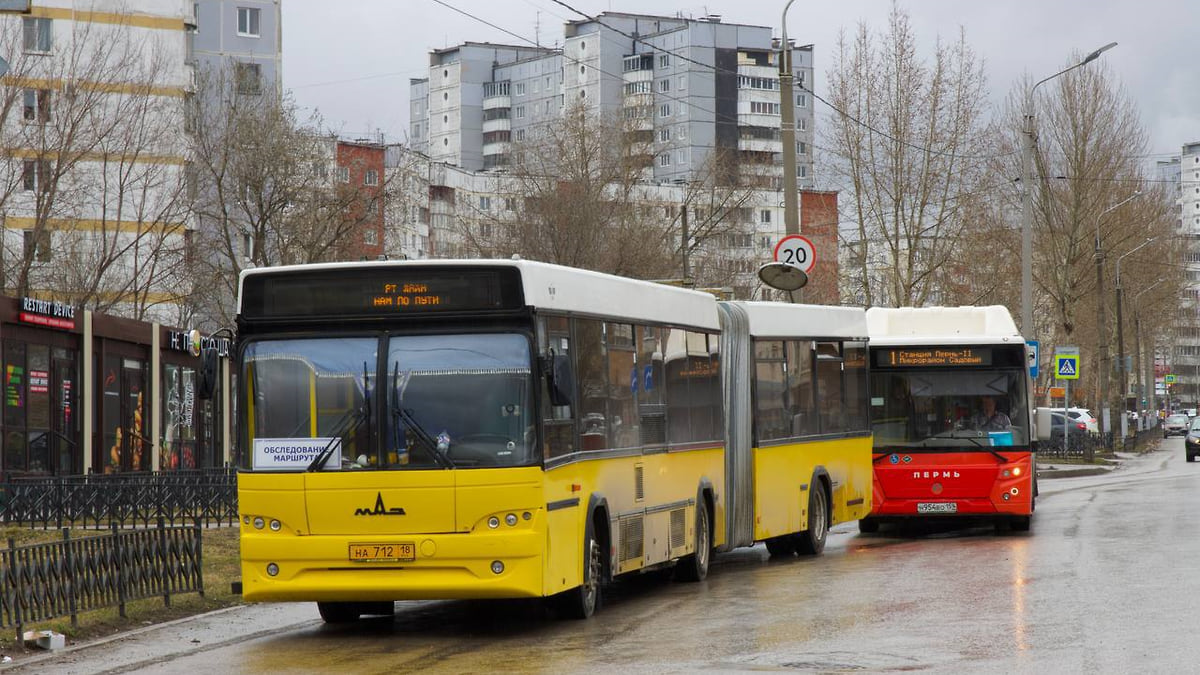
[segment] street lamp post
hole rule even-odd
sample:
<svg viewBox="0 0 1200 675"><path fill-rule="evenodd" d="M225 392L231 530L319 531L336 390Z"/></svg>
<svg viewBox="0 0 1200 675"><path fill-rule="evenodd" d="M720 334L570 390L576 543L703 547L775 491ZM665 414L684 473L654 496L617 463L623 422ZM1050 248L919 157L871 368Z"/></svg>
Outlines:
<svg viewBox="0 0 1200 675"><path fill-rule="evenodd" d="M1124 254L1118 256L1115 268L1115 291L1118 350L1118 368L1120 372L1120 396L1122 400L1122 414L1124 414L1124 402L1127 397L1128 387L1127 369L1125 365L1123 334L1122 302L1123 290L1120 269L1121 261L1125 258L1154 241L1158 237L1151 237Z"/></svg>
<svg viewBox="0 0 1200 675"><path fill-rule="evenodd" d="M1099 342L1099 384L1098 391L1102 422L1102 432L1107 436L1108 432L1112 431L1111 420L1106 418L1104 411L1108 410L1109 397L1109 348L1103 286L1103 254L1100 227L1103 217L1141 194L1140 190L1097 215L1095 238L1095 258L1097 281L1096 295L1097 299L1097 326Z"/></svg>
<svg viewBox="0 0 1200 675"><path fill-rule="evenodd" d="M1135 352L1136 356L1137 388L1139 396L1146 392L1143 377L1143 351L1140 336L1140 307L1137 299L1165 281L1160 279L1134 295L1131 301L1134 309L1135 323ZM1153 387L1153 377L1147 377L1145 381L1151 382L1151 391L1146 395L1147 403L1146 410L1152 410L1157 411L1157 407ZM1143 429L1151 427L1148 420L1146 423L1138 425Z"/></svg>
<svg viewBox="0 0 1200 675"><path fill-rule="evenodd" d="M796 150L793 84L792 49L787 36L786 20L787 12L794 0L788 0L783 10L781 20L781 49L779 69L780 75L781 116L783 153L785 228L786 235L799 234L798 198L796 180Z"/></svg>
<svg viewBox="0 0 1200 675"><path fill-rule="evenodd" d="M1032 339L1034 335L1032 316L1032 219L1033 157L1036 132L1034 114L1034 95L1038 86L1065 73L1082 66L1098 58L1103 52L1116 46L1117 42L1112 42L1090 53L1080 62L1037 82L1031 89L1025 101L1024 112L1024 127L1022 131L1022 174L1021 179L1023 192L1022 205L1022 319L1021 330L1027 339Z"/></svg>

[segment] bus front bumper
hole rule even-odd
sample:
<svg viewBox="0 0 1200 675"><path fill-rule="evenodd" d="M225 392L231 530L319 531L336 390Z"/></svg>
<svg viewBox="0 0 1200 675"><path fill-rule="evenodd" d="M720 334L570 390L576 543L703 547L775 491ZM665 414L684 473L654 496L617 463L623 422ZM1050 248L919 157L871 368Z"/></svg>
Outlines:
<svg viewBox="0 0 1200 675"><path fill-rule="evenodd" d="M525 532L487 535L453 534L405 536L300 536L277 533L243 534L241 541L242 594L246 601L373 601L450 599L486 599L540 597L543 591L543 533L532 530ZM410 561L352 562L349 557L352 544L380 545L413 543L416 558Z"/></svg>

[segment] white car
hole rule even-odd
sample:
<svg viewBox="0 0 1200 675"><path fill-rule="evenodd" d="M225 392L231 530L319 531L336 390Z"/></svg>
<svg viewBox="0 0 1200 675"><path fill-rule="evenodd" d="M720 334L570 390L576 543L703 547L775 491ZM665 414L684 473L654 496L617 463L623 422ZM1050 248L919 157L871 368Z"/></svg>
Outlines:
<svg viewBox="0 0 1200 675"><path fill-rule="evenodd" d="M1090 410L1082 408L1070 408L1067 415L1073 420L1085 423L1089 433L1098 434L1100 430L1099 427L1099 421L1091 414Z"/></svg>

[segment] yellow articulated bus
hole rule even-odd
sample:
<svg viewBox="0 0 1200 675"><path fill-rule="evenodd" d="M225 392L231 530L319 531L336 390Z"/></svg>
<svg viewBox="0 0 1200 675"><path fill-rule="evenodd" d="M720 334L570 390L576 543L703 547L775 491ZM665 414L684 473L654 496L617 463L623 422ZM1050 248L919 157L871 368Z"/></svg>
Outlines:
<svg viewBox="0 0 1200 675"><path fill-rule="evenodd" d="M706 577L711 553L765 541L773 555L821 551L830 524L862 518L870 510L871 460L867 419L865 315L862 310L767 303L719 302L709 294L542 263L476 260L349 263L254 269L241 274L237 338L242 586L247 601L315 601L325 621L340 622L393 611L393 600L550 597L565 615L586 618L598 607L602 585L616 576L673 566L678 578L696 581Z"/></svg>

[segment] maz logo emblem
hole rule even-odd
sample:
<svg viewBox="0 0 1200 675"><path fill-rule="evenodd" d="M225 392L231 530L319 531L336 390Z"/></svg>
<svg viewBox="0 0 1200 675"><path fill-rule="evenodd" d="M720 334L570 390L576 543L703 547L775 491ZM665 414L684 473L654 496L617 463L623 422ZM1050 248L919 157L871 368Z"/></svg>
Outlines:
<svg viewBox="0 0 1200 675"><path fill-rule="evenodd" d="M354 516L401 516L406 515L405 510L400 507L386 508L382 498L381 492L379 492L373 509L361 508L355 509Z"/></svg>

